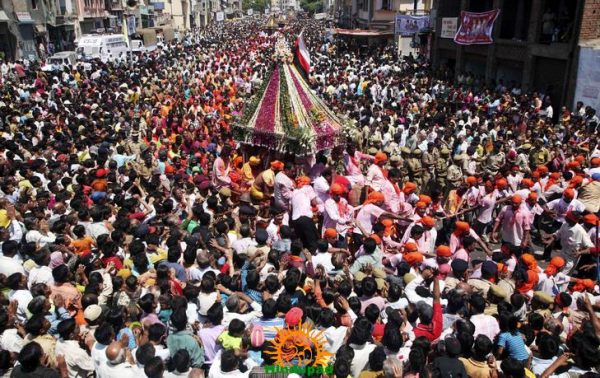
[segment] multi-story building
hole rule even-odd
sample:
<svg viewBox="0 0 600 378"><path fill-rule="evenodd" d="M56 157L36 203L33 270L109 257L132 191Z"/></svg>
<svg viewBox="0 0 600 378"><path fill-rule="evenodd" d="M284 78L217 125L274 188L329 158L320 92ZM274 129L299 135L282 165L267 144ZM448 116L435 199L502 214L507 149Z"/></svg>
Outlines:
<svg viewBox="0 0 600 378"><path fill-rule="evenodd" d="M81 34L87 34L105 30L105 26L104 21L107 15L106 12L106 8L104 0L76 0L78 5L78 18Z"/></svg>
<svg viewBox="0 0 600 378"><path fill-rule="evenodd" d="M53 0L47 2L48 6L47 11L47 25L48 40L51 47L48 50L52 51L73 50L76 36L81 34L78 18L77 0Z"/></svg>
<svg viewBox="0 0 600 378"><path fill-rule="evenodd" d="M0 0L0 51L5 58L12 59L28 59L33 60L45 55L46 35L46 11L44 2L40 0Z"/></svg>
<svg viewBox="0 0 600 378"><path fill-rule="evenodd" d="M536 90L550 96L555 109L572 102L577 72L578 42L582 25L586 25L598 35L600 24L596 11L600 11L600 2L596 0L435 0L433 6L438 13L433 42L432 56L434 68L446 67L454 72L457 79L466 75L479 78L480 82L492 85L518 86L526 90ZM442 38L441 31L443 19L459 17L461 11L482 12L495 9L501 10L492 30L493 43L486 45L457 45L452 38ZM583 8L593 7L586 15Z"/></svg>

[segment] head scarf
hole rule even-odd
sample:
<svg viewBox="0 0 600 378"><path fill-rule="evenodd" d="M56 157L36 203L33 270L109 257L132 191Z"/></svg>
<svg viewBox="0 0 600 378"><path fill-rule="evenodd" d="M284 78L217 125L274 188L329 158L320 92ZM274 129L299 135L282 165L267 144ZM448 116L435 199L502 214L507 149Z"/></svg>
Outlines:
<svg viewBox="0 0 600 378"><path fill-rule="evenodd" d="M64 261L62 252L58 251L51 253L50 257L50 261L49 265L50 269L54 269L56 267L64 264Z"/></svg>

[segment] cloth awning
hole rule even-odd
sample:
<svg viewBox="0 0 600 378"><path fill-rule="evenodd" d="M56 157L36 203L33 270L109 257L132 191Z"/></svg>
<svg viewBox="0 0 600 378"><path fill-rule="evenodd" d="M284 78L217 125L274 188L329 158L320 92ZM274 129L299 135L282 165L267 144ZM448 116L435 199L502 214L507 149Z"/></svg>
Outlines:
<svg viewBox="0 0 600 378"><path fill-rule="evenodd" d="M30 13L28 12L15 12L17 18L20 24L21 23L25 24L30 23L34 23L34 21L32 18Z"/></svg>
<svg viewBox="0 0 600 378"><path fill-rule="evenodd" d="M5 11L1 10L0 11L0 22L7 22L11 20L9 18Z"/></svg>
<svg viewBox="0 0 600 378"><path fill-rule="evenodd" d="M346 35L350 36L373 37L389 36L393 35L393 31L380 31L376 30L354 29L344 29L336 28L332 30L333 34Z"/></svg>
<svg viewBox="0 0 600 378"><path fill-rule="evenodd" d="M46 26L42 24L36 24L34 27L35 32L39 34L45 34L46 32Z"/></svg>

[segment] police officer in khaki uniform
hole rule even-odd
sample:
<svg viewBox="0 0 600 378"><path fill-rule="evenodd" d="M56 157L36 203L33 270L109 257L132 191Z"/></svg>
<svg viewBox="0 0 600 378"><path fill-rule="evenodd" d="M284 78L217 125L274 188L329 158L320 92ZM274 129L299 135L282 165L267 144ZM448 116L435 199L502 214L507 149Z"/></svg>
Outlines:
<svg viewBox="0 0 600 378"><path fill-rule="evenodd" d="M408 159L410 158L410 149L407 147L402 147L400 150L400 158L402 159L402 163L399 167L402 177L402 182L404 183L409 181Z"/></svg>
<svg viewBox="0 0 600 378"><path fill-rule="evenodd" d="M541 165L544 165L550 162L551 158L549 150L543 145L543 139L537 138L534 142L533 149L530 154L532 167L534 169Z"/></svg>
<svg viewBox="0 0 600 378"><path fill-rule="evenodd" d="M506 161L506 157L504 152L502 143L496 142L494 146L493 152L488 155L483 165L484 172L490 175L495 176L504 165Z"/></svg>
<svg viewBox="0 0 600 378"><path fill-rule="evenodd" d="M423 168L421 160L422 156L422 151L419 149L415 149L412 153L412 157L408 159L407 164L408 171L411 181L417 184L417 188L422 188L423 181L422 180Z"/></svg>
<svg viewBox="0 0 600 378"><path fill-rule="evenodd" d="M423 169L422 173L423 187L425 191L429 191L429 187L433 182L434 176L434 172L436 160L432 150L433 150L433 143L428 143L428 150L423 153L422 158L422 165Z"/></svg>
<svg viewBox="0 0 600 378"><path fill-rule="evenodd" d="M457 189L462 183L464 178L462 170L460 166L463 162L464 157L463 154L454 156L453 162L448 168L447 172L447 176L448 186L446 192L449 192L450 190Z"/></svg>
<svg viewBox="0 0 600 378"><path fill-rule="evenodd" d="M448 166L448 161L450 153L450 150L445 147L440 150L440 155L435 161L435 174L436 182L440 189L440 191L445 192L447 186Z"/></svg>

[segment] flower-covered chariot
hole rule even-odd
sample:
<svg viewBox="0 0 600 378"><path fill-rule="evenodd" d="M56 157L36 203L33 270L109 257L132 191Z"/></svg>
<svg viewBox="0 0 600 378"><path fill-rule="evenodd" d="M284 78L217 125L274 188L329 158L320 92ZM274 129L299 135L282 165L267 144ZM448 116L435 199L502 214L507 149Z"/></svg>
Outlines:
<svg viewBox="0 0 600 378"><path fill-rule="evenodd" d="M320 151L330 149L344 142L342 120L336 116L310 88L300 72L293 63L293 55L284 37L280 36L276 42L274 55L275 63L260 88L246 105L242 116L237 119L233 127L234 137L242 144L264 147L281 153L301 156L314 154Z"/></svg>

